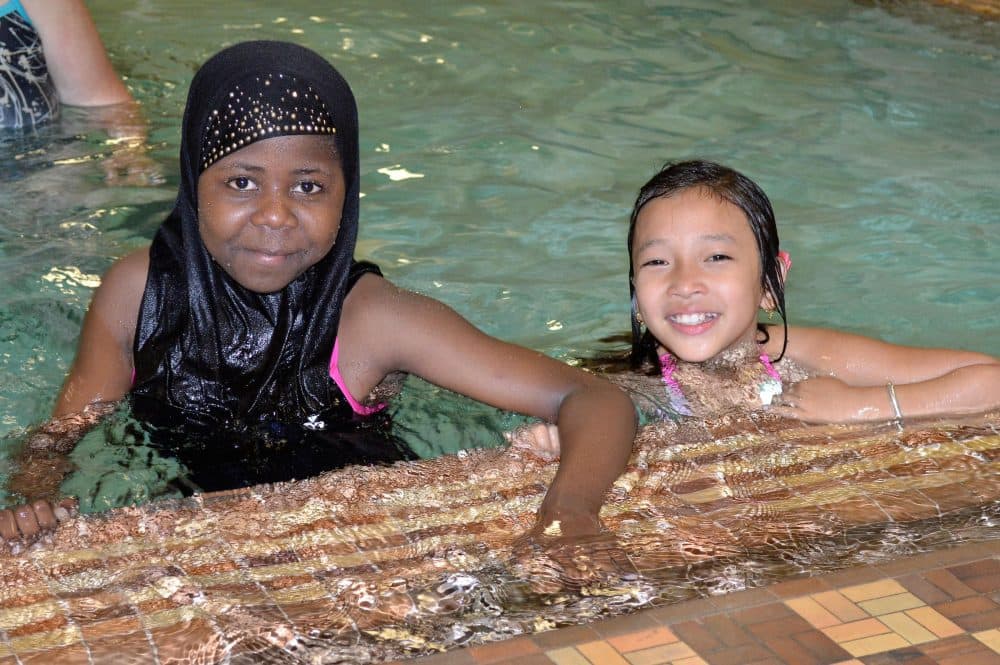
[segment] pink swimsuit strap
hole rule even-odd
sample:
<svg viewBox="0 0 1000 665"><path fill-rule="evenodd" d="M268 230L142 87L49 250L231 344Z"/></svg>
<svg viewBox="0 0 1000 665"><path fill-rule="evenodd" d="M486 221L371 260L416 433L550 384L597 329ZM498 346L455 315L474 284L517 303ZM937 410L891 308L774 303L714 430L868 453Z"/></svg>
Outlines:
<svg viewBox="0 0 1000 665"><path fill-rule="evenodd" d="M775 368L768 354L762 352L759 358L767 374L781 383L782 379L779 372Z"/></svg>
<svg viewBox="0 0 1000 665"><path fill-rule="evenodd" d="M355 413L366 416L380 411L386 407L386 403L381 403L374 406L367 406L362 404L350 393L340 372L338 363L339 357L339 337L335 341L329 365L329 374L332 379L340 389L345 398Z"/></svg>

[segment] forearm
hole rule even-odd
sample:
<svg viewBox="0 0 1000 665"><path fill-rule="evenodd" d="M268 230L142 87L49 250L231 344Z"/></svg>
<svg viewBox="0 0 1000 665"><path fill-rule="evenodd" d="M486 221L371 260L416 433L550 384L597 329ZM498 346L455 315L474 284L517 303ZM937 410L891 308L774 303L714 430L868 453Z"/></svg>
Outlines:
<svg viewBox="0 0 1000 665"><path fill-rule="evenodd" d="M106 53L95 24L82 0L22 0L25 8L39 32L47 65L62 101L67 104L82 106L96 106L122 103L132 100L132 96L116 73Z"/></svg>
<svg viewBox="0 0 1000 665"><path fill-rule="evenodd" d="M935 379L893 386L901 415L905 418L912 418L948 414L979 413L1000 407L1000 363L992 363L963 366ZM885 402L887 419L895 418L895 414L886 390Z"/></svg>
<svg viewBox="0 0 1000 665"><path fill-rule="evenodd" d="M581 391L565 399L559 411L558 420L561 454L559 469L542 504L541 516L556 515L564 511L586 513L596 518L608 490L625 468L631 452L636 429L636 415L630 399L619 389L609 386Z"/></svg>
<svg viewBox="0 0 1000 665"><path fill-rule="evenodd" d="M40 426L29 433L22 447L16 467L8 482L9 489L26 500L44 499L53 500L59 496L59 487L64 477L73 468L68 456L82 436L98 422L110 410L109 406L93 406L69 417L56 418Z"/></svg>

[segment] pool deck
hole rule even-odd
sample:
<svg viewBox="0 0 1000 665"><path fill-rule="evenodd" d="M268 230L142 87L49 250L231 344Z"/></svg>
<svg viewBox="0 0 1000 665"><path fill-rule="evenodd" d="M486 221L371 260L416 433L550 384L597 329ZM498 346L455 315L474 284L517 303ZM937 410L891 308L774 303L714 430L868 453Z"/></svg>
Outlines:
<svg viewBox="0 0 1000 665"><path fill-rule="evenodd" d="M884 564L847 569L821 576L793 580L766 587L644 610L584 626L570 627L490 644L466 648L400 663L427 665L475 665L498 664L537 665L717 665L781 664L798 665L887 665L894 662L910 665L995 665L1000 663L1000 540L907 557Z"/></svg>

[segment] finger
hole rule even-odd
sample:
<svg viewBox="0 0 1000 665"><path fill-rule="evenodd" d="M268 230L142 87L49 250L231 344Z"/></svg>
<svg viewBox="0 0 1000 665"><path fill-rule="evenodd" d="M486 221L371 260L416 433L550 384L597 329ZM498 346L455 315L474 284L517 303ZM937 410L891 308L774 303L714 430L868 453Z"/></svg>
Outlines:
<svg viewBox="0 0 1000 665"><path fill-rule="evenodd" d="M53 512L58 521L65 521L77 515L78 513L78 500L74 497L67 497L60 500L58 504L54 508Z"/></svg>
<svg viewBox="0 0 1000 665"><path fill-rule="evenodd" d="M29 506L18 506L14 511L15 515L15 520L22 535L28 537L36 535L39 531L39 526L33 509Z"/></svg>
<svg viewBox="0 0 1000 665"><path fill-rule="evenodd" d="M40 529L51 529L57 526L57 520L53 512L53 508L49 501L45 500L38 500L31 504L31 506L34 512L38 525Z"/></svg>
<svg viewBox="0 0 1000 665"><path fill-rule="evenodd" d="M783 405L776 405L768 408L768 412L783 418L798 419L801 417L797 409Z"/></svg>
<svg viewBox="0 0 1000 665"><path fill-rule="evenodd" d="M9 509L0 510L0 537L4 540L12 540L20 538L20 532L17 525L13 511Z"/></svg>

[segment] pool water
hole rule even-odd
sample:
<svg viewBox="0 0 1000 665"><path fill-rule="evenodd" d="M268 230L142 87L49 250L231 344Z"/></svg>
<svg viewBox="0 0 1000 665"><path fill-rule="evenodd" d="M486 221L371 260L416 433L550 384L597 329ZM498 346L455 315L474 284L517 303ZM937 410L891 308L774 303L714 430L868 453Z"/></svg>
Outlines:
<svg viewBox="0 0 1000 665"><path fill-rule="evenodd" d="M625 330L628 318L625 240L628 213L637 188L665 161L693 157L715 159L743 171L768 191L777 212L783 245L796 261L787 285L790 323L838 327L906 344L962 347L1000 355L1000 292L996 172L1000 143L1000 52L995 23L971 14L923 3L699 2L412 3L344 0L332 10L314 2L203 2L152 0L96 0L88 3L115 64L148 114L150 152L166 182L144 186L107 187L104 166L117 150L89 113L69 108L59 123L31 136L0 136L0 341L0 465L26 427L44 420L75 351L75 337L93 289L112 260L147 242L174 201L180 120L188 83L197 66L223 45L256 38L288 39L308 45L329 58L353 85L360 109L363 194L358 256L378 262L389 279L447 302L489 333L567 360L593 352L603 337ZM404 395L396 418L426 455L500 442L498 431L516 420L413 380ZM143 495L118 488L94 499L94 507L126 502ZM85 444L102 448L99 429Z"/></svg>

